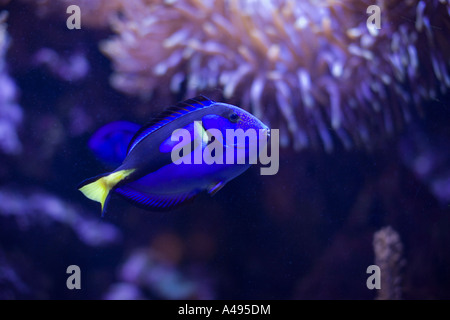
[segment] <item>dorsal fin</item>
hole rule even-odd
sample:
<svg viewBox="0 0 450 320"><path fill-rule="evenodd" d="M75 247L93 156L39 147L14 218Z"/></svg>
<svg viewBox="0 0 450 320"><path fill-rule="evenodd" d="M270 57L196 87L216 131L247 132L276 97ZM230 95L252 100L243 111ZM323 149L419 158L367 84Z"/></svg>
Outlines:
<svg viewBox="0 0 450 320"><path fill-rule="evenodd" d="M131 140L128 147L127 156L135 146L146 137L153 132L162 127L168 123L184 115L192 112L210 106L216 102L201 95L196 97L180 102L173 106L163 111L152 120L146 125L141 128L134 136Z"/></svg>

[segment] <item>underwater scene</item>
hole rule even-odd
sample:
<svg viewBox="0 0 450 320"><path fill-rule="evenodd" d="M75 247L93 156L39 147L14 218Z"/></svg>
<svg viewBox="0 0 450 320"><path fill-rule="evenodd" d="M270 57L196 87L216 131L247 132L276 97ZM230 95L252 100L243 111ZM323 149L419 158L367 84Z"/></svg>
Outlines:
<svg viewBox="0 0 450 320"><path fill-rule="evenodd" d="M211 300L273 300L346 299L383 300L450 299L450 0L58 0L0 0L0 299Z"/></svg>

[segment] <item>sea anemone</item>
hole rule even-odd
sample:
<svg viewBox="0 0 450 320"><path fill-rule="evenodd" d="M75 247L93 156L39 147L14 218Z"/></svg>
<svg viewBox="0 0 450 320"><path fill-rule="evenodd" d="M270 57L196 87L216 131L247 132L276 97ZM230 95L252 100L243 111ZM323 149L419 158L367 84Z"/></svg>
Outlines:
<svg viewBox="0 0 450 320"><path fill-rule="evenodd" d="M115 88L131 94L148 95L169 90L191 96L203 91L220 89L225 99L238 103L280 130L282 145L292 144L297 149L320 144L329 152L339 140L347 149L357 144L370 146L383 133L395 133L411 116L411 111L420 109L422 102L446 93L450 85L449 69L450 43L450 10L449 1L396 1L392 0L376 1L381 10L381 28L369 30L367 9L374 1L301 1L281 0L259 1L250 0L232 1L205 0L153 1L136 0L124 2L122 15L113 20L112 26L117 35L101 44L102 51L113 60L115 71L111 81Z"/></svg>

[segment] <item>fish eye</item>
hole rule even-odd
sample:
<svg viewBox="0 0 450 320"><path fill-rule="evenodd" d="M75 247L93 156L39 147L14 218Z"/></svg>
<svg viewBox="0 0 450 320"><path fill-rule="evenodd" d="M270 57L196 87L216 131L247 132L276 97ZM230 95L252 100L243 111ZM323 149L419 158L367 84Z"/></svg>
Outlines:
<svg viewBox="0 0 450 320"><path fill-rule="evenodd" d="M238 122L238 121L240 118L238 114L236 113L231 113L229 116L229 120L234 123Z"/></svg>

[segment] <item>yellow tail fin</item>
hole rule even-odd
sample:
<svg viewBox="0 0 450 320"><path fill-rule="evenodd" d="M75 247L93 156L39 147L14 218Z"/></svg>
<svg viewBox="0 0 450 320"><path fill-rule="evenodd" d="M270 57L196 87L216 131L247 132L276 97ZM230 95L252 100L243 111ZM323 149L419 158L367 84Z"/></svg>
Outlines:
<svg viewBox="0 0 450 320"><path fill-rule="evenodd" d="M79 189L86 197L92 200L99 202L101 205L102 212L103 214L106 199L111 189L119 182L131 174L136 169L130 169L128 170L121 170L99 178L92 182L83 185Z"/></svg>

